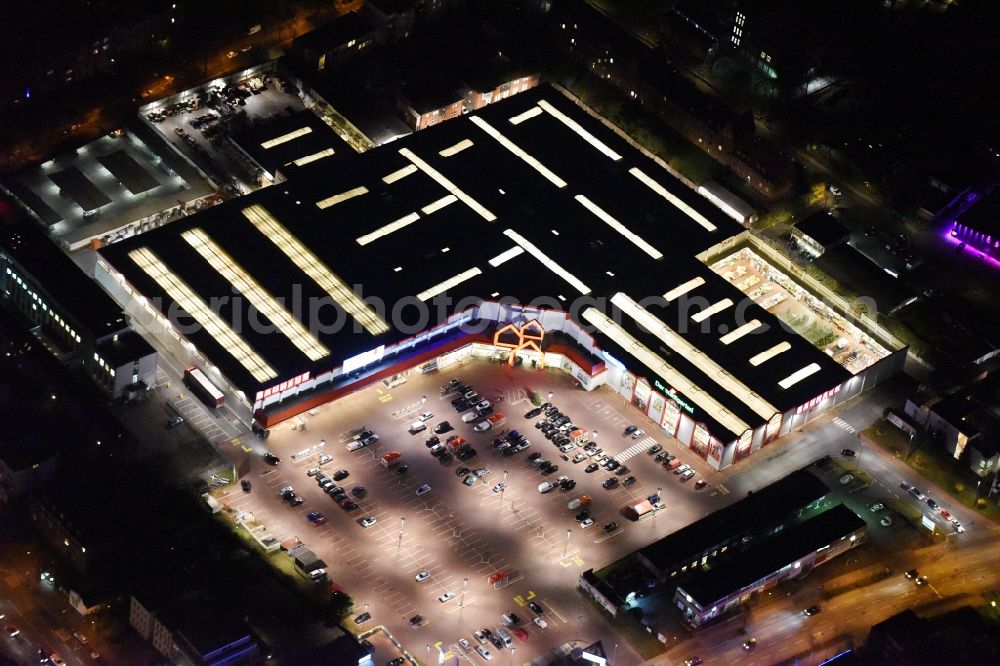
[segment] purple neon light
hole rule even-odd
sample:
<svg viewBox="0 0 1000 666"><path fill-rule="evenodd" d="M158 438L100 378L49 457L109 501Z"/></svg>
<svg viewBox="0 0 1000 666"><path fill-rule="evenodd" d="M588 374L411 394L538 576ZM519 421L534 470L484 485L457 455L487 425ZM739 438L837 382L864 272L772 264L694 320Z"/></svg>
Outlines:
<svg viewBox="0 0 1000 666"><path fill-rule="evenodd" d="M949 244L956 247L964 241L966 244L962 251L969 254L976 259L980 259L991 265L995 269L1000 270L1000 259L991 256L986 254L981 250L969 244L969 241L960 237L957 232L960 226L963 230L968 229L954 222L955 225L950 232L946 231L941 237ZM996 241L995 247L1000 247L1000 241Z"/></svg>
<svg viewBox="0 0 1000 666"><path fill-rule="evenodd" d="M992 245L993 248L1000 248L1000 240L994 241L990 234L983 234L963 225L953 221L950 236L964 240L967 244L975 242L984 241L987 248Z"/></svg>

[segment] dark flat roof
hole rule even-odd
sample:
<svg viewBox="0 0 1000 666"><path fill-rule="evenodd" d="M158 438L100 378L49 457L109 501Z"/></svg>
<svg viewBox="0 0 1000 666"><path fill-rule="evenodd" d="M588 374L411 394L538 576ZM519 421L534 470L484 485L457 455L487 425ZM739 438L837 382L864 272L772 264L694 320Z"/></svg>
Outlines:
<svg viewBox="0 0 1000 666"><path fill-rule="evenodd" d="M738 501L672 533L638 551L656 566L666 568L700 554L706 550L746 531L773 526L784 520L803 507L825 496L830 490L821 480L808 470L800 469Z"/></svg>
<svg viewBox="0 0 1000 666"><path fill-rule="evenodd" d="M287 177L299 167L293 163L302 158L329 159L346 152L350 154L354 152L336 132L309 110L304 110L288 115L280 115L262 120L257 124L231 137L233 141L273 177L276 170L280 170ZM303 129L309 132L265 148L265 142L279 140ZM326 150L333 150L333 154L325 157L318 157Z"/></svg>
<svg viewBox="0 0 1000 666"><path fill-rule="evenodd" d="M835 218L826 211L819 211L795 223L794 227L803 234L811 238L823 247L827 247L845 240L849 237L850 231Z"/></svg>
<svg viewBox="0 0 1000 666"><path fill-rule="evenodd" d="M995 240L1000 240L1000 187L985 195L958 218L958 222L983 234L989 235Z"/></svg>
<svg viewBox="0 0 1000 666"><path fill-rule="evenodd" d="M49 179L53 181L60 189L65 191L85 211L94 210L111 203L111 199L88 179L77 167L73 166L66 169L49 174Z"/></svg>
<svg viewBox="0 0 1000 666"><path fill-rule="evenodd" d="M695 599L702 608L708 607L717 601L756 582L789 564L866 526L866 522L842 504L836 506L813 518L788 529L750 549L732 557L706 572L699 573L678 588Z"/></svg>
<svg viewBox="0 0 1000 666"><path fill-rule="evenodd" d="M449 84L442 76L436 74L421 74L410 78L401 85L401 94L409 105L421 115L428 112L449 106L463 99L456 86Z"/></svg>
<svg viewBox="0 0 1000 666"><path fill-rule="evenodd" d="M5 184L14 194L18 198L33 212L38 216L42 223L49 227L63 220L62 215L48 205L42 197L37 194L30 188L17 181L11 181Z"/></svg>
<svg viewBox="0 0 1000 666"><path fill-rule="evenodd" d="M479 299L548 304L553 309L569 308L583 291L552 269L553 261L589 288L591 303L611 315L610 298L620 291L637 302L669 291L697 277L705 283L690 293L701 301L683 314L681 300L647 308L779 411L801 404L847 379L851 374L756 305L736 308L745 296L694 256L743 231L739 225L554 89L541 87L364 153L311 163L285 182L102 249L101 254L143 295L162 298L166 309L172 300L127 254L137 248L148 248L205 300L232 293L231 287L180 235L199 226L275 298L324 298L326 293L247 220L242 211L255 204L263 207L349 285L359 285L362 297L375 297L390 307L472 268L482 271L447 290L451 300L426 324L427 329ZM340 367L343 360L414 335L397 329L375 336L346 329L316 334L332 354L312 364L285 336L243 330L243 339L277 371L278 378L258 383L230 353L203 331L188 336L247 396L306 371L316 374ZM717 373L704 363L664 349L664 342L625 316L620 323L631 334L752 427L764 420L716 382ZM411 166L410 151L496 217L490 222L461 200L429 213L420 209L449 195L445 187L420 169L388 185L383 178ZM478 117L568 184L560 188L472 121ZM571 119L622 159L612 160L550 112L542 112L516 124L509 119L540 109L542 103ZM763 334L746 335L726 346L719 338L735 328L740 310L764 323ZM494 268L489 260L517 246L507 230L539 248L548 259L536 258L529 250ZM355 240L415 213L417 220L363 246ZM734 304L696 325L689 316L726 297ZM749 358L784 341L792 350L754 367ZM246 322L249 309L245 300L223 306L221 316L231 321L234 312ZM812 363L818 372L782 389L778 382ZM606 335L597 334L598 345L619 351L626 366L642 369ZM366 192L320 210L316 202L360 188ZM690 209L690 215L642 182L638 172ZM622 232L582 204L581 195L626 228ZM472 145L448 157L439 154L465 141ZM663 256L658 259L639 246L642 240ZM712 416L699 408L693 418L709 422ZM330 307L324 322L343 311Z"/></svg>
<svg viewBox="0 0 1000 666"><path fill-rule="evenodd" d="M113 299L104 292L93 279L82 270L34 223L24 221L0 228L0 249L8 253L48 294L58 307L72 317L95 339L127 329L127 321L122 310Z"/></svg>
<svg viewBox="0 0 1000 666"><path fill-rule="evenodd" d="M337 49L353 39L359 38L373 31L373 28L368 21L357 12L351 12L340 16L317 28L296 38L293 43L293 48L307 49L319 53L323 53Z"/></svg>
<svg viewBox="0 0 1000 666"><path fill-rule="evenodd" d="M97 157L98 161L114 175L132 194L140 194L155 188L159 186L159 182L152 177L143 167L124 151L119 150L109 154Z"/></svg>
<svg viewBox="0 0 1000 666"><path fill-rule="evenodd" d="M102 343L98 344L96 350L104 360L114 368L146 356L156 351L151 346L140 334L130 330L119 334L116 340L112 338L105 339Z"/></svg>

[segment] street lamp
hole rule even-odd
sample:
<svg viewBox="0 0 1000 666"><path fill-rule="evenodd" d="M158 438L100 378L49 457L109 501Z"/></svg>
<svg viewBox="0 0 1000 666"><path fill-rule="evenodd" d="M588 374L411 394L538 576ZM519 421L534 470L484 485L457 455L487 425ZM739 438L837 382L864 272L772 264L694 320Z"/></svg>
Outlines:
<svg viewBox="0 0 1000 666"><path fill-rule="evenodd" d="M509 664L513 664L514 654L516 650L516 646L511 648L511 657L509 663Z"/></svg>
<svg viewBox="0 0 1000 666"><path fill-rule="evenodd" d="M400 530L398 540L397 548L400 548L403 538L403 532L405 524L405 517L400 516Z"/></svg>
<svg viewBox="0 0 1000 666"><path fill-rule="evenodd" d="M614 647L613 654L611 659L609 663L609 666L613 664L615 660L618 647L618 646L617 642Z"/></svg>
<svg viewBox="0 0 1000 666"><path fill-rule="evenodd" d="M464 608L464 600L465 594L467 590L469 580L466 576L463 581L463 588L460 600L459 608Z"/></svg>
<svg viewBox="0 0 1000 666"><path fill-rule="evenodd" d="M656 495L657 501L655 506L654 504L654 510L653 514L655 518L655 516L657 511L662 502L661 498L662 488L657 487L656 491Z"/></svg>
<svg viewBox="0 0 1000 666"><path fill-rule="evenodd" d="M567 558L569 544L572 531L571 529L567 529L566 543L565 544L563 559Z"/></svg>
<svg viewBox="0 0 1000 666"><path fill-rule="evenodd" d="M504 469L503 478L501 483L501 487L499 495L500 502L500 506L502 507L503 501L503 495L506 488L506 482L508 475L508 471Z"/></svg>

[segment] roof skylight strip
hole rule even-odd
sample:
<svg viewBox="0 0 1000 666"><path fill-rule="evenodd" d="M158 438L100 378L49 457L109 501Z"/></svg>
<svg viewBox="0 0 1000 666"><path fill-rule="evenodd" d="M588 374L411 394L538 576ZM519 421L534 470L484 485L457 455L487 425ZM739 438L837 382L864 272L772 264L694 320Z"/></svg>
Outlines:
<svg viewBox="0 0 1000 666"><path fill-rule="evenodd" d="M507 229L503 232L525 250L531 254L543 264L547 268L561 277L583 294L589 294L591 291L589 287L574 275L565 269L543 252L535 245L519 234L511 229Z"/></svg>
<svg viewBox="0 0 1000 666"><path fill-rule="evenodd" d="M622 159L622 156L605 144L584 128L577 122L562 112L545 100L540 100L537 105L552 115L570 129L580 136L586 141L605 155L615 161Z"/></svg>
<svg viewBox="0 0 1000 666"><path fill-rule="evenodd" d="M665 293L663 297L667 302L674 300L679 297L696 288L705 284L705 279L699 276L687 281L675 288Z"/></svg>
<svg viewBox="0 0 1000 666"><path fill-rule="evenodd" d="M720 387L734 396L762 418L768 419L779 411L735 377L701 350L676 333L662 321L623 293L617 293L610 301L631 317L639 324L654 335L677 355L692 363Z"/></svg>
<svg viewBox="0 0 1000 666"><path fill-rule="evenodd" d="M265 149L269 149L281 144L288 142L312 132L312 127L304 127L292 131L261 143L261 147Z"/></svg>
<svg viewBox="0 0 1000 666"><path fill-rule="evenodd" d="M653 191L661 196L687 215L693 220L710 232L714 232L717 227L711 222L675 195L670 192L659 183L634 166L628 172L634 176Z"/></svg>
<svg viewBox="0 0 1000 666"><path fill-rule="evenodd" d="M430 165L407 148L402 148L398 152L408 159L419 169L481 216L488 221L496 221L496 216Z"/></svg>
<svg viewBox="0 0 1000 666"><path fill-rule="evenodd" d="M312 279L346 312L362 325L369 334L376 335L390 331L389 326L336 275L264 208L259 203L241 210L245 217L265 236L270 240L301 270Z"/></svg>
<svg viewBox="0 0 1000 666"><path fill-rule="evenodd" d="M535 158L529 154L498 131L482 118L478 116L472 116L469 121L476 125L499 143L505 148L537 171L556 186L560 188L566 187L567 183Z"/></svg>
<svg viewBox="0 0 1000 666"><path fill-rule="evenodd" d="M770 348L753 356L749 360L750 364L756 367L776 356L791 349L791 344L787 341L783 341Z"/></svg>
<svg viewBox="0 0 1000 666"><path fill-rule="evenodd" d="M779 386L784 389L787 389L797 383L817 372L822 368L818 363L812 363L793 373L779 382Z"/></svg>
<svg viewBox="0 0 1000 666"><path fill-rule="evenodd" d="M465 139L448 148L439 151L439 155L443 157L450 157L474 145L470 139Z"/></svg>
<svg viewBox="0 0 1000 666"><path fill-rule="evenodd" d="M247 272L200 228L196 228L183 232L182 236L208 263L216 271L247 299L254 308L264 315L304 354L311 360L315 361L328 355L330 351L312 335Z"/></svg>
<svg viewBox="0 0 1000 666"><path fill-rule="evenodd" d="M457 196L450 194L424 207L420 210L426 215L429 215L457 201Z"/></svg>
<svg viewBox="0 0 1000 666"><path fill-rule="evenodd" d="M321 209L324 209L358 196L368 193L368 188L361 186L339 194L334 195L316 202L316 206Z"/></svg>
<svg viewBox="0 0 1000 666"><path fill-rule="evenodd" d="M215 312L183 281L165 266L157 256L147 248L143 247L129 252L129 257L160 286L172 300L176 302L252 375L255 381L262 383L277 376L277 372L258 354Z"/></svg>
<svg viewBox="0 0 1000 666"><path fill-rule="evenodd" d="M517 256L523 253L524 249L520 246L515 246L489 260L489 264L494 267L496 267Z"/></svg>
<svg viewBox="0 0 1000 666"><path fill-rule="evenodd" d="M420 214L413 212L370 233L357 238L356 241L359 245L363 246L385 236L399 230L420 219Z"/></svg>
<svg viewBox="0 0 1000 666"><path fill-rule="evenodd" d="M720 341L725 345L729 345L744 336L763 326L762 322L756 319L754 319L724 335L720 337Z"/></svg>
<svg viewBox="0 0 1000 666"><path fill-rule="evenodd" d="M634 357L655 372L671 386L688 398L696 405L726 428L738 436L750 429L750 426L678 371L657 354L649 349L612 320L595 308L590 307L583 312L582 317Z"/></svg>
<svg viewBox="0 0 1000 666"><path fill-rule="evenodd" d="M321 151L293 160L290 164L294 164L296 166L302 166L335 154L334 148L328 148Z"/></svg>
<svg viewBox="0 0 1000 666"><path fill-rule="evenodd" d="M383 177L383 181L387 184L391 184L418 171L417 167L413 164L410 164L402 168Z"/></svg>
<svg viewBox="0 0 1000 666"><path fill-rule="evenodd" d="M690 318L697 323L700 323L711 316L719 312L732 306L733 304L732 299L725 298L696 313Z"/></svg>
<svg viewBox="0 0 1000 666"><path fill-rule="evenodd" d="M664 256L655 248L638 235L633 232L620 222L590 200L585 195L576 195L575 199L596 216L635 245L644 252L654 259L660 259Z"/></svg>
<svg viewBox="0 0 1000 666"><path fill-rule="evenodd" d="M509 118L509 122L515 125L517 125L524 121L537 116L543 112L541 108L537 106L533 106L525 112Z"/></svg>
<svg viewBox="0 0 1000 666"><path fill-rule="evenodd" d="M478 267L473 267L446 280L428 289L417 294L417 298L422 301L426 301L471 278L483 273Z"/></svg>

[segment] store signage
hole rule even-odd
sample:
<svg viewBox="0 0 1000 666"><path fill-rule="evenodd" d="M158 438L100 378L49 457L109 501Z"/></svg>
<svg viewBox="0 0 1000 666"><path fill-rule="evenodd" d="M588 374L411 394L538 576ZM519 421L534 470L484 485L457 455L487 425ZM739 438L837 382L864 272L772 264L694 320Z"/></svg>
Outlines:
<svg viewBox="0 0 1000 666"><path fill-rule="evenodd" d="M679 396L674 389L666 386L657 379L654 382L655 387L663 392L687 412L693 414L695 410L693 406L688 403L681 398Z"/></svg>

